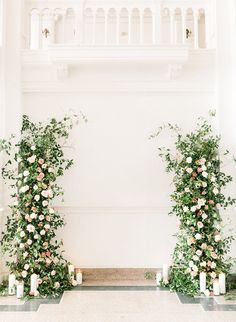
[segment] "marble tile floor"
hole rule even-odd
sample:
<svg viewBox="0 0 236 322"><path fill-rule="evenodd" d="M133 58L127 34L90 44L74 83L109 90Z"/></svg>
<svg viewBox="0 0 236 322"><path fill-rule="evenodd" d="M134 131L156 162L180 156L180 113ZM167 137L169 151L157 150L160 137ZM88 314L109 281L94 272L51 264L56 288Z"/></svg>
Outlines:
<svg viewBox="0 0 236 322"><path fill-rule="evenodd" d="M113 286L84 286L75 288L73 291L67 291L58 299L37 299L26 302L19 301L12 297L0 298L0 322L72 322L236 322L236 303L225 304L223 297L218 297L217 301L213 298L191 298L164 290L158 289L152 286L121 286L117 287Z"/></svg>

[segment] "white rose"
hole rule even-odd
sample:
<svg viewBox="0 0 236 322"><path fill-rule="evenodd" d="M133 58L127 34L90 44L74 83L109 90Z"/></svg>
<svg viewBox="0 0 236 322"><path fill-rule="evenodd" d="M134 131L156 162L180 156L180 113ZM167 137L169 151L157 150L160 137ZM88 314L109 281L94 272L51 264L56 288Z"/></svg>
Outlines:
<svg viewBox="0 0 236 322"><path fill-rule="evenodd" d="M216 268L216 263L214 262L211 263L211 267L212 269Z"/></svg>
<svg viewBox="0 0 236 322"><path fill-rule="evenodd" d="M193 171L193 169L191 168L187 168L186 171L187 173L191 174Z"/></svg>
<svg viewBox="0 0 236 322"><path fill-rule="evenodd" d="M200 266L205 267L206 267L207 264L206 261L204 261L200 263Z"/></svg>
<svg viewBox="0 0 236 322"><path fill-rule="evenodd" d="M40 196L39 195L35 195L34 199L35 201L39 201L40 200Z"/></svg>
<svg viewBox="0 0 236 322"><path fill-rule="evenodd" d="M32 164L33 163L34 163L36 159L36 155L34 155L30 157L27 159L28 162Z"/></svg>
<svg viewBox="0 0 236 322"><path fill-rule="evenodd" d="M27 224L27 231L30 232L30 233L35 231L35 227L33 225L29 224L28 226Z"/></svg>
<svg viewBox="0 0 236 322"><path fill-rule="evenodd" d="M24 259L25 258L28 256L28 252L24 252L23 255Z"/></svg>
<svg viewBox="0 0 236 322"><path fill-rule="evenodd" d="M41 214L39 217L39 219L41 222L44 218L44 215Z"/></svg>
<svg viewBox="0 0 236 322"><path fill-rule="evenodd" d="M31 219L35 219L37 216L37 214L33 213L31 213L30 216Z"/></svg>
<svg viewBox="0 0 236 322"><path fill-rule="evenodd" d="M208 218L207 214L204 212L202 215L202 219L204 220Z"/></svg>
<svg viewBox="0 0 236 322"><path fill-rule="evenodd" d="M205 189L207 187L207 183L206 182L202 182L202 185Z"/></svg>
<svg viewBox="0 0 236 322"><path fill-rule="evenodd" d="M198 261L199 259L200 258L196 255L195 255L191 258L195 261Z"/></svg>
<svg viewBox="0 0 236 322"><path fill-rule="evenodd" d="M59 282L55 282L54 285L54 286L57 290L60 286L60 283Z"/></svg>
<svg viewBox="0 0 236 322"><path fill-rule="evenodd" d="M50 225L49 224L45 224L44 228L47 230L51 229L50 228Z"/></svg>
<svg viewBox="0 0 236 322"><path fill-rule="evenodd" d="M25 232L23 231L20 232L20 236L21 238L25 237Z"/></svg>
<svg viewBox="0 0 236 322"><path fill-rule="evenodd" d="M34 151L36 150L36 147L35 146L31 146L31 150Z"/></svg>
<svg viewBox="0 0 236 322"><path fill-rule="evenodd" d="M221 236L218 234L214 236L216 237L214 238L216 242L219 242L221 240Z"/></svg>
<svg viewBox="0 0 236 322"><path fill-rule="evenodd" d="M38 190L38 186L36 185L34 185L33 188L34 190Z"/></svg>
<svg viewBox="0 0 236 322"><path fill-rule="evenodd" d="M54 276L56 275L56 273L54 269L52 272L51 270L51 275Z"/></svg>
<svg viewBox="0 0 236 322"><path fill-rule="evenodd" d="M190 189L189 188L185 188L185 192L189 193L190 191Z"/></svg>
<svg viewBox="0 0 236 322"><path fill-rule="evenodd" d="M19 248L22 249L24 248L24 244L22 243L20 243Z"/></svg>
<svg viewBox="0 0 236 322"><path fill-rule="evenodd" d="M195 207L197 206L192 206L191 208L191 212L195 212L197 208Z"/></svg>
<svg viewBox="0 0 236 322"><path fill-rule="evenodd" d="M202 237L202 235L198 233L195 235L196 240L200 240Z"/></svg>
<svg viewBox="0 0 236 322"><path fill-rule="evenodd" d="M55 212L53 208L50 208L49 211L50 214L54 214Z"/></svg>
<svg viewBox="0 0 236 322"><path fill-rule="evenodd" d="M31 245L32 244L32 240L28 239L27 242L28 245Z"/></svg>
<svg viewBox="0 0 236 322"><path fill-rule="evenodd" d="M21 274L23 278L26 278L27 274L27 271L24 270L24 272L23 270Z"/></svg>
<svg viewBox="0 0 236 322"><path fill-rule="evenodd" d="M78 282L77 281L73 279L72 282L72 286L74 287L78 285Z"/></svg>
<svg viewBox="0 0 236 322"><path fill-rule="evenodd" d="M48 196L49 198L53 198L53 191L50 189L48 189Z"/></svg>
<svg viewBox="0 0 236 322"><path fill-rule="evenodd" d="M28 170L25 170L23 173L24 177L30 176L28 175L30 174Z"/></svg>
<svg viewBox="0 0 236 322"><path fill-rule="evenodd" d="M201 250L197 250L196 253L199 257L200 256L202 255L202 251Z"/></svg>
<svg viewBox="0 0 236 322"><path fill-rule="evenodd" d="M192 269L194 272L198 272L198 268L195 264L192 268Z"/></svg>
<svg viewBox="0 0 236 322"><path fill-rule="evenodd" d="M48 191L47 190L43 190L41 193L42 196L46 198L48 197Z"/></svg>
<svg viewBox="0 0 236 322"><path fill-rule="evenodd" d="M43 207L46 207L48 205L48 201L44 200L42 203Z"/></svg>
<svg viewBox="0 0 236 322"><path fill-rule="evenodd" d="M217 180L216 179L213 175L211 178L211 182L213 183Z"/></svg>
<svg viewBox="0 0 236 322"><path fill-rule="evenodd" d="M201 165L205 164L206 163L206 159L204 158L202 158L199 160Z"/></svg>
<svg viewBox="0 0 236 322"><path fill-rule="evenodd" d="M46 234L44 233L46 233L44 229L40 231L40 235L42 235L42 236Z"/></svg>
<svg viewBox="0 0 236 322"><path fill-rule="evenodd" d="M48 170L49 173L52 173L53 172L53 168L49 167Z"/></svg>
<svg viewBox="0 0 236 322"><path fill-rule="evenodd" d="M208 168L204 165L201 166L203 167L201 167L203 171L206 171L207 169Z"/></svg>
<svg viewBox="0 0 236 322"><path fill-rule="evenodd" d="M189 156L186 160L187 163L190 164L192 163L192 158L190 157Z"/></svg>
<svg viewBox="0 0 236 322"><path fill-rule="evenodd" d="M204 226L202 222L198 222L197 225L199 229L203 228L203 226Z"/></svg>
<svg viewBox="0 0 236 322"><path fill-rule="evenodd" d="M183 210L185 213L189 211L189 209L186 205L185 207L184 205Z"/></svg>
<svg viewBox="0 0 236 322"><path fill-rule="evenodd" d="M26 272L29 268L29 264L25 264L24 266L24 270L26 270Z"/></svg>
<svg viewBox="0 0 236 322"><path fill-rule="evenodd" d="M194 265L194 262L192 261L189 262L189 266L191 269Z"/></svg>
<svg viewBox="0 0 236 322"><path fill-rule="evenodd" d="M35 236L34 234L34 239L38 239L39 237L39 235L37 233Z"/></svg>
<svg viewBox="0 0 236 322"><path fill-rule="evenodd" d="M216 188L215 189L214 187L213 192L216 196L219 192L220 191Z"/></svg>
<svg viewBox="0 0 236 322"><path fill-rule="evenodd" d="M211 279L215 279L216 278L216 274L217 273L213 272L209 275L213 278Z"/></svg>
<svg viewBox="0 0 236 322"><path fill-rule="evenodd" d="M203 171L202 174L203 177L206 178L208 177L208 173L205 171Z"/></svg>

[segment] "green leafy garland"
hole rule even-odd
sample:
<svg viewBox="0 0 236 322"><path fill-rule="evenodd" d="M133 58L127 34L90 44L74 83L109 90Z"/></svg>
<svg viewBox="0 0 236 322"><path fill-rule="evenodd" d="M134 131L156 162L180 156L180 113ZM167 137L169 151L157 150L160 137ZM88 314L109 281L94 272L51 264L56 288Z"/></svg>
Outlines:
<svg viewBox="0 0 236 322"><path fill-rule="evenodd" d="M14 205L10 207L12 212L7 218L6 228L1 241L4 251L9 255L10 259L7 263L11 272L15 274L18 281L23 281L26 295L31 296L57 296L65 290L69 289L73 286L74 282L68 274L68 262L63 258L61 248L62 242L56 241L56 230L64 225L64 219L58 214L51 205L52 198L63 195L63 189L56 184L57 178L63 175L65 170L68 170L74 162L64 157L63 146L69 136L69 132L78 121L78 115L64 117L60 122L53 118L47 125L31 122L27 116L23 116L23 121L20 142L14 142L14 135L9 141L5 140L0 140L0 151L4 150L9 158L2 170L2 174L4 179L13 181L11 187L18 190L11 195L15 200ZM34 273L39 276L39 281L38 292L30 294L30 276ZM15 147L18 152L13 152Z"/></svg>
<svg viewBox="0 0 236 322"><path fill-rule="evenodd" d="M169 282L163 281L163 285L168 286L172 290L185 293L192 296L198 294L199 290L199 276L200 272L206 272L207 276L207 291L211 292L214 279L222 272L228 274L232 263L232 259L226 256L229 250L233 237L224 237L222 233L222 219L219 212L220 207L225 208L235 203L235 199L226 198L222 190L228 183L232 181L232 177L227 175L221 171L221 162L218 151L221 137L214 135L211 125L205 120L201 119L197 126L196 130L186 135L182 134L178 126L169 124L166 126L160 127L157 133L151 136L151 138L157 137L165 129L169 129L177 134L177 139L175 143L176 153L165 147L159 148L159 155L166 164L166 172L175 174L173 180L175 189L171 196L173 203L171 214L176 215L179 219L180 224L177 236L177 243L173 255L173 265L171 269Z"/></svg>

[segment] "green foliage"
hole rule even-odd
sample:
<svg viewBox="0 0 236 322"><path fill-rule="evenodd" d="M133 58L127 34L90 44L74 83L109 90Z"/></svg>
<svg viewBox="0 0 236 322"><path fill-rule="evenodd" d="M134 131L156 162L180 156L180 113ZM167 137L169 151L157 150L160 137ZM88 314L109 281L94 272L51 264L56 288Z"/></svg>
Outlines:
<svg viewBox="0 0 236 322"><path fill-rule="evenodd" d="M169 129L175 133L177 137L175 144L175 151L165 147L159 148L159 155L166 164L166 171L173 174L174 191L171 196L171 200L173 203L171 214L176 215L179 220L179 231L177 235L177 242L173 256L173 265L171 269L169 288L173 290L187 294L192 296L198 293L199 287L199 272L206 272L207 276L207 286L209 290L212 290L213 281L220 272L228 273L232 263L232 259L226 256L229 250L233 237L224 237L222 233L222 219L219 212L219 208L226 208L235 203L235 199L224 196L223 188L232 181L232 177L227 175L221 171L221 160L219 156L219 151L220 137L214 134L211 126L206 120L200 119L196 130L186 135L182 134L178 126L169 124L158 129L157 133L151 136L151 138L158 137L163 130ZM225 154L229 154L227 150Z"/></svg>
<svg viewBox="0 0 236 322"><path fill-rule="evenodd" d="M68 262L64 259L61 249L62 242L56 240L56 230L64 225L64 219L51 205L53 198L64 195L61 187L56 184L57 178L64 175L64 171L70 168L73 164L73 160L67 159L64 155L63 146L68 138L70 131L74 125L78 123L78 115L66 116L61 120L51 119L49 123L45 125L42 123L34 123L25 115L23 121L20 140L16 142L13 135L9 141L5 140L0 141L1 150L5 151L9 159L2 169L3 178L13 187L14 191L12 197L15 201L10 207L11 212L7 219L6 228L3 234L1 242L2 248L8 255L10 259L7 263L11 272L15 274L18 281L23 279L26 295L35 296L39 294L30 294L30 276L34 273L38 274L39 278L39 292L40 296L57 296L65 290L72 287L72 282L68 272Z"/></svg>

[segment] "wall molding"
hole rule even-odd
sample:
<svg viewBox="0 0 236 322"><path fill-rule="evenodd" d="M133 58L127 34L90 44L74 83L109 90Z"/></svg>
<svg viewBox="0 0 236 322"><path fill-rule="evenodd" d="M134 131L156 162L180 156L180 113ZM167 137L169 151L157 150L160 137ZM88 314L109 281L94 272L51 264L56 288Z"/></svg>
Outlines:
<svg viewBox="0 0 236 322"><path fill-rule="evenodd" d="M209 93L211 94L215 92L214 84L208 82L208 83L191 81L185 82L181 81L173 82L164 79L161 81L137 81L133 80L129 81L115 81L107 82L103 84L92 84L84 85L73 82L74 83L69 82L67 83L55 81L24 81L22 86L22 90L24 94L33 93L172 93Z"/></svg>
<svg viewBox="0 0 236 322"><path fill-rule="evenodd" d="M171 208L171 207L167 205L166 206L154 207L116 207L101 207L90 207L68 206L56 206L55 204L55 208L60 214L83 215L135 215L133 214L140 215L161 215L166 214L167 216L169 212Z"/></svg>

